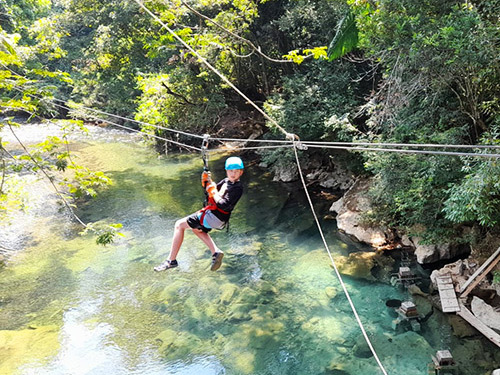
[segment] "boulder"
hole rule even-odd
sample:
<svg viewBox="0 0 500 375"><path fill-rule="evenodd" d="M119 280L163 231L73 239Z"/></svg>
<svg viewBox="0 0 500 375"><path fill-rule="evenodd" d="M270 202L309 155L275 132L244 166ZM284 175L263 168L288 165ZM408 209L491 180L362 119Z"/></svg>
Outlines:
<svg viewBox="0 0 500 375"><path fill-rule="evenodd" d="M338 256L336 260L337 267L341 273L355 277L359 278L363 278L369 280L375 280L371 272L376 263L375 259L378 255L374 252L354 252L350 253L348 257L342 256Z"/></svg>
<svg viewBox="0 0 500 375"><path fill-rule="evenodd" d="M462 260L457 261L446 265L440 269L432 271L430 279L435 290L437 290L437 277L442 276L448 275L453 277L454 282L460 286L464 284L468 278L465 274L465 270L467 269L466 262Z"/></svg>
<svg viewBox="0 0 500 375"><path fill-rule="evenodd" d="M443 244L424 245L419 243L419 239L412 239L415 244L415 253L418 263L423 264L428 264L437 262L441 260L446 260L450 259L470 253L470 248L468 246L460 245L455 245L447 243Z"/></svg>
<svg viewBox="0 0 500 375"><path fill-rule="evenodd" d="M371 206L370 202L366 196L366 192L370 185L369 180L360 180L355 182L349 190L345 193L344 197L337 201L331 206L330 211L337 212L337 226L339 230L359 241L370 245L374 247L381 247L387 243L387 238L385 228L376 227L366 224L363 219L363 214L371 211Z"/></svg>
<svg viewBox="0 0 500 375"><path fill-rule="evenodd" d="M298 176L297 168L293 166L290 164L286 165L277 165L273 167L274 174L273 181L291 182L297 180Z"/></svg>
<svg viewBox="0 0 500 375"><path fill-rule="evenodd" d="M500 312L495 311L493 307L489 305L481 299L476 296L474 296L471 303L471 309L473 314L483 323L489 327L500 332Z"/></svg>
<svg viewBox="0 0 500 375"><path fill-rule="evenodd" d="M331 212L339 213L342 208L344 204L344 201L343 197L339 199L332 204L329 210Z"/></svg>
<svg viewBox="0 0 500 375"><path fill-rule="evenodd" d="M381 247L387 243L385 232L380 228L369 227L362 224L362 213L348 210L338 214L337 217L337 223L338 229L360 241L375 247Z"/></svg>

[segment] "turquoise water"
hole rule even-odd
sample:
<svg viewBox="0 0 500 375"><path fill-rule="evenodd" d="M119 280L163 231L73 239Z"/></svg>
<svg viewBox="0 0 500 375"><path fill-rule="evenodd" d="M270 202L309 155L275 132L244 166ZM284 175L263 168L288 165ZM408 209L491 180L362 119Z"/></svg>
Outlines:
<svg viewBox="0 0 500 375"><path fill-rule="evenodd" d="M193 234L187 233L178 258L179 268L160 273L151 270L168 255L174 221L200 208L203 196L199 181L202 164L200 156L172 155L160 158L135 139L121 133L93 130L90 137L75 140L72 147L80 163L106 171L115 184L95 198L80 206L79 215L85 221L122 222L125 237L106 247L96 246L94 237L78 235L79 230L58 207L50 190L40 182L31 183L31 196L38 197L33 209L23 216L11 245L19 250L0 271L0 373L6 374L305 374L365 375L381 373L364 340L333 270L303 195L289 186L275 183L267 172L250 161L243 177L246 192L233 215L229 232L220 231L213 234L215 241L225 252L223 265L218 272L209 272L210 253ZM462 367L462 374L484 374L493 368L495 348L475 337L459 340L452 334L446 317L436 311L419 332L392 329L394 312L384 304L389 299L413 299L424 313L431 309L424 298L412 297L388 284L392 258L383 256L378 260L389 267L379 272L377 280L360 269L360 277L344 276L349 291L377 353L389 374L425 374L432 354L441 349L450 349ZM322 222L333 256L341 261L350 253L363 250L339 236L333 220ZM214 176L223 178L222 158L210 161Z"/></svg>

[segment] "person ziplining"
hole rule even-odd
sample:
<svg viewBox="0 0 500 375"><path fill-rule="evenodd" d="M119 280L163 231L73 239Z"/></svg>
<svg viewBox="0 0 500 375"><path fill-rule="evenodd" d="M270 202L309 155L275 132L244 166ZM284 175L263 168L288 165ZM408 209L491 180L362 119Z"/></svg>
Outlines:
<svg viewBox="0 0 500 375"><path fill-rule="evenodd" d="M207 201L204 208L190 215L176 221L174 231L170 253L167 259L162 263L153 269L158 272L177 267L178 263L176 258L183 242L185 230L190 228L198 238L200 238L208 247L212 254L211 271L215 271L219 269L222 263L224 252L219 249L209 234L212 229L221 229L225 228L229 221L232 212L243 193L243 186L240 179L243 173L244 167L242 159L238 157L229 157L225 162L226 177L216 184L211 178L211 174L206 167L201 176L201 182L207 194Z"/></svg>

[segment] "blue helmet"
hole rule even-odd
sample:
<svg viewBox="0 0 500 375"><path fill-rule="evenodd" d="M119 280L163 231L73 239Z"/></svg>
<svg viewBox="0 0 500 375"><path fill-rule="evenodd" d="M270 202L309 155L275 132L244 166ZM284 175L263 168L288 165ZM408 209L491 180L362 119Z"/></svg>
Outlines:
<svg viewBox="0 0 500 375"><path fill-rule="evenodd" d="M240 169L244 169L244 167L242 159L238 157L230 157L226 160L225 165L225 169L228 170Z"/></svg>

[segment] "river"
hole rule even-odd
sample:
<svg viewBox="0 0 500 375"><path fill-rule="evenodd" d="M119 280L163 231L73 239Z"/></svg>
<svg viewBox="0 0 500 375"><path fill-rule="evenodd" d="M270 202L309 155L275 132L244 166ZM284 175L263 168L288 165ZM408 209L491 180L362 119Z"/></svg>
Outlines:
<svg viewBox="0 0 500 375"><path fill-rule="evenodd" d="M0 270L0 374L131 374L236 375L243 374L364 375L381 373L366 344L333 270L302 192L272 181L271 173L248 161L243 178L245 193L233 214L229 232L219 231L212 236L226 255L219 271L209 272L210 253L194 235L187 233L178 258L179 267L162 273L154 273L152 268L168 255L174 221L200 208L204 196L199 181L202 163L199 155L171 155L159 157L137 137L123 132L92 128L89 134L71 137L71 148L79 163L105 172L114 182L112 186L79 207L78 214L83 221L121 222L125 236L107 247L96 245L94 236L78 234L81 229L60 206L47 183L24 176L29 209L0 224L0 241L13 252ZM344 276L345 282L375 349L388 374L427 375L427 365L437 350L450 348L464 375L486 374L493 361L495 348L478 336L459 339L453 335L447 317L436 311L422 326L421 332L393 328L394 310L386 306L388 299L413 300L424 310L429 308L424 299L413 296L383 280ZM334 257L365 250L338 234L334 221L323 221L326 238ZM30 125L17 131L25 143L34 143L55 129ZM223 178L223 158L210 159L210 167L216 177ZM19 148L11 138L7 149ZM4 129L3 140L9 140L9 134Z"/></svg>

